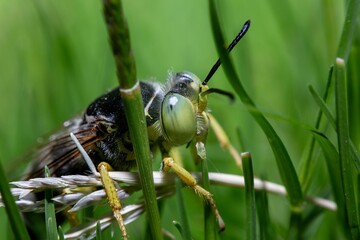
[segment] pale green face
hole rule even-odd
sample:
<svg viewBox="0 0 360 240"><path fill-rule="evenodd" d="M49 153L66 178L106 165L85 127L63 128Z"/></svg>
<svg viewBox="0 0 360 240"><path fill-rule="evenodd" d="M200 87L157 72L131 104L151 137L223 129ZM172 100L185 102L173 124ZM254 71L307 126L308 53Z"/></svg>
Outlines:
<svg viewBox="0 0 360 240"><path fill-rule="evenodd" d="M196 129L197 125L196 120L196 113L193 105L189 99L177 93L170 93L165 96L162 107L162 111L161 115L162 123L163 130L166 137L172 144L177 145L182 145L187 143L191 141L194 137L196 133Z"/></svg>
<svg viewBox="0 0 360 240"><path fill-rule="evenodd" d="M171 85L163 100L161 112L161 124L165 138L175 146L186 144L190 142L195 136L197 132L197 114L200 88L201 83L197 76L191 73L186 72L182 72L176 74L170 83Z"/></svg>

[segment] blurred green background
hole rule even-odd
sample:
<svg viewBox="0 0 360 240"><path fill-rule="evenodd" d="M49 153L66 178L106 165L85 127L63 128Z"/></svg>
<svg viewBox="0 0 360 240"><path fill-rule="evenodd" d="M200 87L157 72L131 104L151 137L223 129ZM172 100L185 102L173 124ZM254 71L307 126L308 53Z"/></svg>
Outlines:
<svg viewBox="0 0 360 240"><path fill-rule="evenodd" d="M0 113L0 157L6 168L10 180L19 179L28 159L22 157L30 149L35 147L38 139L59 128L64 121L80 113L95 98L116 85L115 70L102 17L101 1L75 0L51 1L40 0L26 1L10 1L0 0ZM224 33L229 42L238 32L246 20L251 19L251 27L245 38L241 41L231 54L243 83L261 111L266 115L285 144L297 169L310 139L310 133L307 126L314 126L317 108L308 90L309 83L321 94L324 90L330 65L334 62L345 13L345 1L326 0L320 1L262 1L224 0L217 3ZM190 71L204 78L216 60L217 56L210 25L207 1L159 1L133 1L125 0L124 6L130 29L132 47L135 55L138 79L165 82L168 71ZM252 152L255 175L281 184L272 152L265 136L238 99L232 105L224 96L212 95L209 100L209 108L222 125L233 143L239 150ZM245 217L243 189L216 186L211 189L219 209L227 225L227 229L222 235L222 239L244 238ZM228 153L222 150L210 131L207 148L210 171L239 174L240 172ZM289 220L289 205L286 198L269 195L271 221L279 238L285 238ZM334 213L327 212L316 219L306 233L307 239L317 239L338 236L339 228L334 222L337 217ZM201 239L203 229L198 229L197 223L202 217L201 200L186 188L185 192L191 228L195 239ZM316 171L309 193L315 195L323 194L325 190L329 190L329 180L324 161L321 157L316 159ZM176 202L173 196L165 203L163 225L170 231L177 234L170 221L178 218L178 213L173 211ZM210 86L232 91L221 68L209 83ZM138 222L129 225L131 239L144 238L143 232L136 230ZM0 208L0 222L7 222L5 211ZM188 161L184 165L191 170L195 170L194 164ZM239 142L236 129L240 130L243 146ZM8 232L5 224L1 224L0 232ZM154 163L154 169L158 171L159 165ZM360 136L354 134L355 141Z"/></svg>

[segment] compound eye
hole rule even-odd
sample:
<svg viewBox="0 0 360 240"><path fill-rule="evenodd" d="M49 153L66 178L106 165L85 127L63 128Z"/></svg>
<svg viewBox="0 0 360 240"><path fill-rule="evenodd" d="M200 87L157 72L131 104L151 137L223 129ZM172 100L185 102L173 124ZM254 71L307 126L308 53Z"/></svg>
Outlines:
<svg viewBox="0 0 360 240"><path fill-rule="evenodd" d="M183 82L181 82L177 84L179 89L184 89L188 86Z"/></svg>
<svg viewBox="0 0 360 240"><path fill-rule="evenodd" d="M170 93L165 96L162 106L161 119L162 123L162 127L167 139L175 145L182 145L187 143L191 141L195 135L197 126L196 123L196 117L195 110L190 100L183 96L179 94L175 93Z"/></svg>

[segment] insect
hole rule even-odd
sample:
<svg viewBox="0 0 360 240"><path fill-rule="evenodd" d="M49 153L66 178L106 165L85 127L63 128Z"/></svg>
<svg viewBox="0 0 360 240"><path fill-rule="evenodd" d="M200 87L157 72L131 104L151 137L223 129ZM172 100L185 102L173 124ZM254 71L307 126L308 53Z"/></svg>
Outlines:
<svg viewBox="0 0 360 240"><path fill-rule="evenodd" d="M231 94L222 90L208 87L207 83L220 65L222 61L218 60L203 82L194 74L187 72L181 72L174 74L170 74L167 83L163 85L156 82L140 82L150 146L152 153L158 148L162 154L162 170L167 171L171 169L188 185L205 198L211 206L219 222L220 227L224 227L211 193L199 186L191 175L174 161L170 154L171 148L192 143L201 157L210 123L210 118L207 108L207 95L213 92L231 96ZM72 119L64 123L65 131L52 135L49 142L38 151L35 157L37 161L30 169L26 179L44 176L44 166L48 167L52 176L57 176L77 174L89 174L89 168L79 151L69 136L70 132L74 134L96 166L103 162L108 164L116 171L127 171L136 166L135 155L129 133L124 111L123 103L119 93L119 87L111 91L99 97L88 106L82 117ZM250 21L247 21L239 34L228 47L229 52L246 33L250 25Z"/></svg>

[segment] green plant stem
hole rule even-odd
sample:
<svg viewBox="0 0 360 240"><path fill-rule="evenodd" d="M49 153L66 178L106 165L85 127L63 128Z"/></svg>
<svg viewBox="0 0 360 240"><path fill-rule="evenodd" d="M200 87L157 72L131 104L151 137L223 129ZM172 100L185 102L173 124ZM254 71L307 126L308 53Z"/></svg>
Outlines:
<svg viewBox="0 0 360 240"><path fill-rule="evenodd" d="M258 217L259 227L259 239L263 240L268 239L275 239L274 231L271 227L271 224L269 210L268 200L266 191L257 191L256 193L255 191L256 208Z"/></svg>
<svg viewBox="0 0 360 240"><path fill-rule="evenodd" d="M47 235L47 239L52 240L56 240L58 239L57 226L55 212L55 208L54 204L52 200L53 195L53 191L50 189L46 189L45 192L45 220ZM45 177L50 177L50 173L48 168L46 165L45 170Z"/></svg>
<svg viewBox="0 0 360 240"><path fill-rule="evenodd" d="M5 206L5 209L9 219L10 225L12 229L15 239L22 239L20 240L30 239L26 228L22 219L20 215L20 213L16 205L8 184L8 181L5 175L3 167L1 161L0 162L0 190L2 198L2 200Z"/></svg>
<svg viewBox="0 0 360 240"><path fill-rule="evenodd" d="M357 205L354 191L359 188L355 188L356 184L354 181L355 178L352 169L353 166L351 162L351 150L352 146L349 131L348 106L346 80L346 73L345 66L349 56L353 40L353 35L355 30L357 17L359 12L360 0L352 0L348 2L347 11L344 23L336 60L335 61L335 77L336 109L336 114L337 132L340 161L341 177L344 194L346 212L352 238L355 239L360 239L360 231L358 213Z"/></svg>
<svg viewBox="0 0 360 240"><path fill-rule="evenodd" d="M102 240L101 227L100 222L97 222L96 229L96 240Z"/></svg>
<svg viewBox="0 0 360 240"><path fill-rule="evenodd" d="M120 91L123 102L131 139L133 144L138 169L140 176L140 180L145 200L149 223L153 239L162 239L160 220L153 180L150 152L143 104L140 87L139 83L136 78L135 64L134 57L131 50L130 43L130 38L128 29L123 12L122 4L120 0L104 0L104 15L113 53L115 60L118 80L120 85Z"/></svg>
<svg viewBox="0 0 360 240"><path fill-rule="evenodd" d="M245 183L245 191L246 213L246 239L256 239L256 217L255 210L256 212L255 202L254 181L254 177L251 157L250 153L243 153L242 156L243 169L244 173Z"/></svg>
<svg viewBox="0 0 360 240"><path fill-rule="evenodd" d="M347 217L351 233L353 239L360 239L359 226L357 216L357 210L354 193L354 188L352 166L351 162L350 147L350 142L348 120L347 95L346 83L345 68L345 64L343 59L337 58L335 66L336 100L336 112L337 122L338 140L338 144L340 160L341 177L344 194Z"/></svg>

